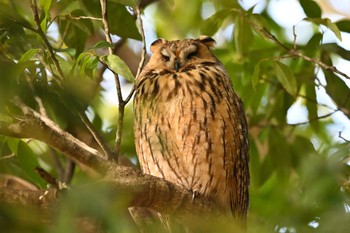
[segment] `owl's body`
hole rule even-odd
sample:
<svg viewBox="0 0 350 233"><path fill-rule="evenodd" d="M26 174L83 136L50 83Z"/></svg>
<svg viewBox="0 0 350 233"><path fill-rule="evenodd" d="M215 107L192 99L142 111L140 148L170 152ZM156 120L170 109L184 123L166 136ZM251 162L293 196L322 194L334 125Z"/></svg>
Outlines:
<svg viewBox="0 0 350 233"><path fill-rule="evenodd" d="M216 42L209 37L197 39L188 39L176 41L168 41L161 39L154 42L151 47L153 54L149 61L136 81L136 90L134 100L134 129L137 152L141 167L144 173L163 178L196 193L202 194L213 200L221 211L231 211L235 217L246 218L249 198L248 193L249 179L247 125L245 116L241 101L234 91L230 80L223 66L209 49Z"/></svg>

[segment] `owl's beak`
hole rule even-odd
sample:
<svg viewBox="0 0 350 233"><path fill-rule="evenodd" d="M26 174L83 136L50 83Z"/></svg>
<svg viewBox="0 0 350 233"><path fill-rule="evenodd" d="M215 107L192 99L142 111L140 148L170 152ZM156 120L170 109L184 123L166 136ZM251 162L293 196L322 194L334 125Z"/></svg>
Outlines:
<svg viewBox="0 0 350 233"><path fill-rule="evenodd" d="M174 68L177 72L178 72L181 67L180 61L177 59L175 59Z"/></svg>

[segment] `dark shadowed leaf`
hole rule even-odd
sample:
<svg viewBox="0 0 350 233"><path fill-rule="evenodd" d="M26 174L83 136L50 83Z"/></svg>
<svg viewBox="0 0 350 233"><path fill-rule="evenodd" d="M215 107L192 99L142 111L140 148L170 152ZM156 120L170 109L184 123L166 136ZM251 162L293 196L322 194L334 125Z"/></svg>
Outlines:
<svg viewBox="0 0 350 233"><path fill-rule="evenodd" d="M134 7L134 8L139 4L140 0L109 0L112 2L118 3L124 5Z"/></svg>
<svg viewBox="0 0 350 233"><path fill-rule="evenodd" d="M261 62L259 62L255 65L254 72L252 78L252 84L254 91L255 89L257 84L258 84L260 77L260 66Z"/></svg>
<svg viewBox="0 0 350 233"><path fill-rule="evenodd" d="M109 17L109 21L110 31L111 33L123 38L129 38L139 40L141 39L141 37L136 26L136 22L134 17L129 13L125 6L120 4L115 3L113 4L109 4L107 9L108 11L108 15L113 17Z"/></svg>
<svg viewBox="0 0 350 233"><path fill-rule="evenodd" d="M326 90L327 94L331 97L338 107L339 108L344 108L348 110L350 109L350 102L349 98L346 97L350 95L350 90L346 83L336 75L335 74L328 71L324 71L327 83ZM350 115L348 111L345 111L345 112L350 119Z"/></svg>
<svg viewBox="0 0 350 233"><path fill-rule="evenodd" d="M306 101L306 105L308 112L308 118L311 124L311 128L312 126L316 131L318 128L318 121L316 120L318 116L318 106L316 102L317 98L316 97L316 92L315 87L314 85L306 84L305 87L305 92L308 99Z"/></svg>
<svg viewBox="0 0 350 233"><path fill-rule="evenodd" d="M312 0L300 0L300 3L304 11L307 16L307 17L312 18L320 18L322 13L321 9L320 8L316 2Z"/></svg>
<svg viewBox="0 0 350 233"><path fill-rule="evenodd" d="M336 22L336 24L340 31L342 31L350 33L350 20L339 20L341 21Z"/></svg>

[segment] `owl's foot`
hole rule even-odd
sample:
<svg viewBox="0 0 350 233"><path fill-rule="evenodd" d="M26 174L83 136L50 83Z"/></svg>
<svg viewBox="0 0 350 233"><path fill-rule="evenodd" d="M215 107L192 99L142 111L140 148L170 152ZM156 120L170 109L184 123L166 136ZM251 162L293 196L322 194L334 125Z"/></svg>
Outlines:
<svg viewBox="0 0 350 233"><path fill-rule="evenodd" d="M192 193L192 202L193 202L195 198L199 195L199 192L198 191L190 190Z"/></svg>

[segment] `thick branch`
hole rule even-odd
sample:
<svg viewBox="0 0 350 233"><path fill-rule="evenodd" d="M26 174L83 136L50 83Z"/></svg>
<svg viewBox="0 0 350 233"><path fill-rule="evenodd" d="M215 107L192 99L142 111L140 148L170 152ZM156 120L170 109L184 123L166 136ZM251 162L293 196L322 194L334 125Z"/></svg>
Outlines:
<svg viewBox="0 0 350 233"><path fill-rule="evenodd" d="M22 190L7 188L0 187L0 201L4 203L18 205L26 207L32 207L39 208L43 210L46 210L51 206L57 201L56 191L55 189L43 190L27 190L29 189Z"/></svg>
<svg viewBox="0 0 350 233"><path fill-rule="evenodd" d="M130 206L150 208L158 212L164 213L178 218L183 222L196 220L196 216L199 216L197 220L203 221L203 213L209 217L221 216L216 210L214 204L202 196L196 196L194 199L192 193L180 187L159 178L144 174L134 168L117 165L108 169L107 176L102 182L91 184L95 190L100 185L108 185L115 189L116 194L125 194L132 196ZM11 204L34 207L46 210L58 200L55 189L45 190L18 190L7 188L0 188L0 201ZM74 188L70 190L74 193ZM90 188L85 185L85 188Z"/></svg>
<svg viewBox="0 0 350 233"><path fill-rule="evenodd" d="M134 197L131 205L138 207L148 207L153 209L158 212L164 213L177 216L198 216L199 213L205 213L209 215L215 214L215 207L213 203L202 196L197 196L194 198L193 193L181 187L156 177L150 175L144 174L140 171L130 167L115 165L107 173L108 175L105 180L111 183L120 190L124 190L133 193Z"/></svg>
<svg viewBox="0 0 350 233"><path fill-rule="evenodd" d="M49 119L41 115L30 108L24 105L20 107L26 117L18 120L18 122L10 124L4 123L0 123L0 134L14 137L25 138L33 138L43 142L60 151L73 160L86 167L90 168L90 171L97 172L102 174L108 168L109 164L98 151L90 147L67 132L61 129L53 122Z"/></svg>

